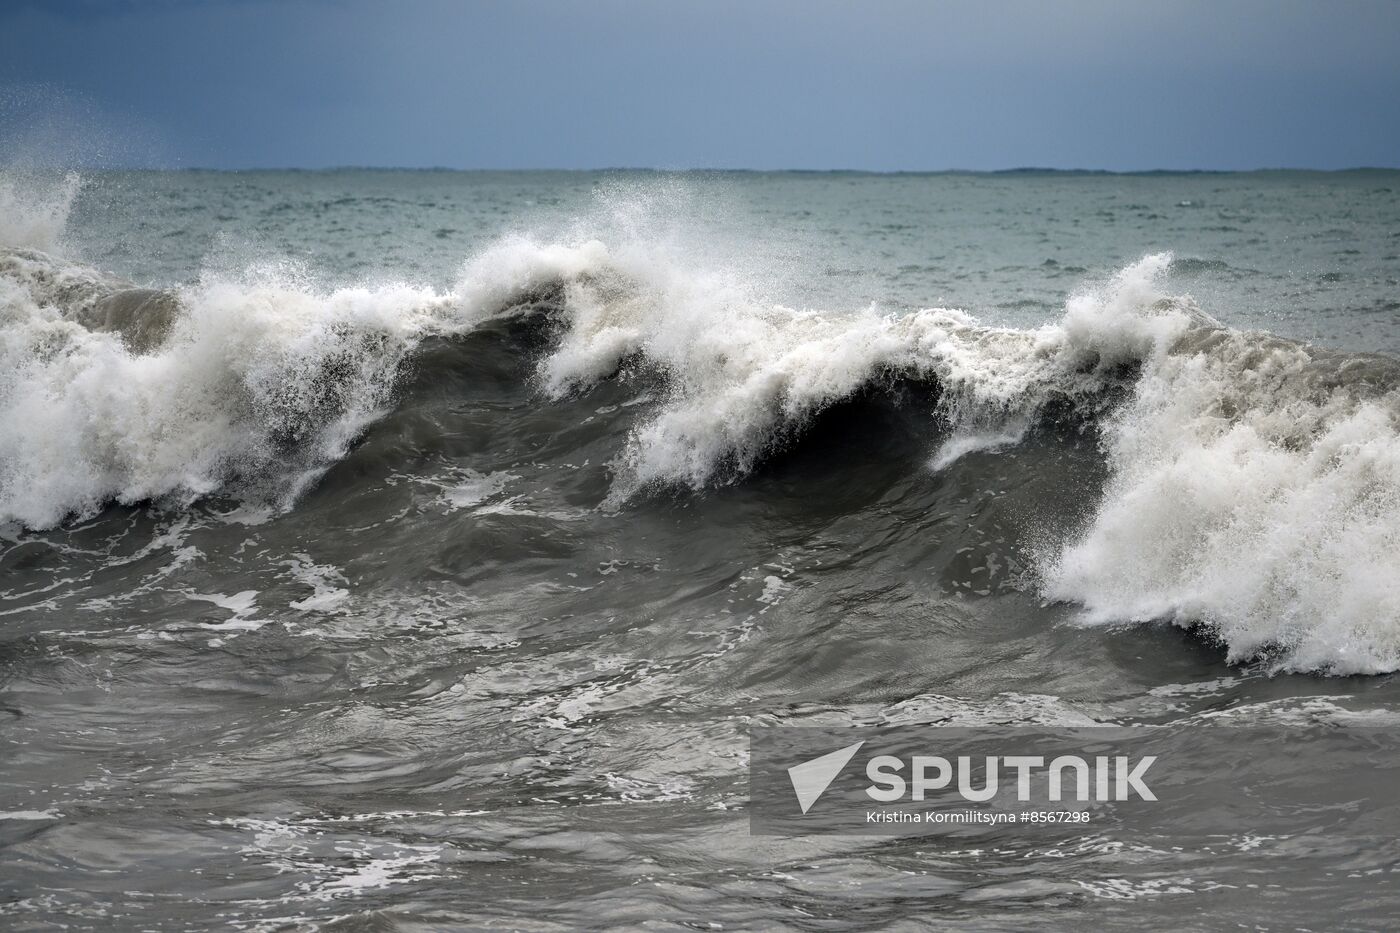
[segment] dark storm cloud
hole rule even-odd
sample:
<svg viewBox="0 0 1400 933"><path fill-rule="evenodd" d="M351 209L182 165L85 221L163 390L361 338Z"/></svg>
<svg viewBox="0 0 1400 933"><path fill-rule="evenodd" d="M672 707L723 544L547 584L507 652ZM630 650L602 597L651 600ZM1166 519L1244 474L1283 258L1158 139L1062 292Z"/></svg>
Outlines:
<svg viewBox="0 0 1400 933"><path fill-rule="evenodd" d="M137 162L216 166L436 165L470 167L589 167L608 166L917 169L1041 166L1124 169L1169 168L1340 167L1400 163L1400 3L1384 0L1330 3L1258 2L1139 4L1100 2L717 2L361 2L357 0L66 3L10 3L0 10L0 109L8 148L46 149L46 157Z"/></svg>

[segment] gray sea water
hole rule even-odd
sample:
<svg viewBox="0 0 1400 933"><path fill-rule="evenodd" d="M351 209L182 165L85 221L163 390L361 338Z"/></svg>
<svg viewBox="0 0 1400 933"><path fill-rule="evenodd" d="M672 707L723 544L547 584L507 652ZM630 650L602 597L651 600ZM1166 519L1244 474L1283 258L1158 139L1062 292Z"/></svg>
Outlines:
<svg viewBox="0 0 1400 933"><path fill-rule="evenodd" d="M907 929L932 928L1389 929L1399 908L1394 836L1347 831L1400 803L1363 738L1400 710L1400 173L862 175L789 173L117 172L70 176L12 170L0 177L0 919L8 929ZM748 831L748 730L755 725L1163 726L1190 757L1194 732L1233 724L1297 730L1284 758L1356 754L1355 780L1323 800L1286 777L1250 791L1308 827L1271 837L1250 818L1222 811L1218 839L1117 824L1029 835L1004 826L961 837L755 836ZM1216 739L1189 766L1227 782L1231 763Z"/></svg>

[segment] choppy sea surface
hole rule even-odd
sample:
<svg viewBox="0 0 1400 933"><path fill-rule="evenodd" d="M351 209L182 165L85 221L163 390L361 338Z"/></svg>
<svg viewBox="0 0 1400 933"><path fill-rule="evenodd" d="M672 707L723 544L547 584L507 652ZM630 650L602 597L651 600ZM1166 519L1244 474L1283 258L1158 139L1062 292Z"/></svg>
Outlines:
<svg viewBox="0 0 1400 933"><path fill-rule="evenodd" d="M956 923L973 928L1385 928L1397 914L1396 842L1362 845L1325 834L1267 839L1225 822L1216 844L1071 828L1050 840L992 826L969 838L760 837L748 833L748 730L756 725L1155 725L1185 733L1227 722L1328 731L1393 726L1400 711L1400 190L1400 173L864 175L787 173L113 172L78 176L8 169L0 179L0 919L7 929L910 929Z"/></svg>

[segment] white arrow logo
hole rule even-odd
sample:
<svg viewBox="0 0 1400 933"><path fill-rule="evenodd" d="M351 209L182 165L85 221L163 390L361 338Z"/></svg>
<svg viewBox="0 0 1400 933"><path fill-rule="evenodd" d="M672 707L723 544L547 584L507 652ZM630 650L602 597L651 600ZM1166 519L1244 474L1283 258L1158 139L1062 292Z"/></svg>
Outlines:
<svg viewBox="0 0 1400 933"><path fill-rule="evenodd" d="M861 741L845 748L807 761L788 769L788 773L803 814L807 813L865 742Z"/></svg>

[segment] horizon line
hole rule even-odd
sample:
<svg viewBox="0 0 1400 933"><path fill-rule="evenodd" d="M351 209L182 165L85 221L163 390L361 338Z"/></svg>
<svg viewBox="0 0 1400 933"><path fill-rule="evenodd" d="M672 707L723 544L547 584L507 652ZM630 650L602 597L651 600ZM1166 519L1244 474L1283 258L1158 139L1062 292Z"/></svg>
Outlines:
<svg viewBox="0 0 1400 933"><path fill-rule="evenodd" d="M667 174L762 174L912 176L939 175L995 175L1042 174L1129 176L1162 175L1208 175L1282 173L1315 173L1334 174L1400 171L1400 166L1364 165L1335 168L1272 166L1249 168L1159 168L1137 169L1065 168L1042 166L1021 166L993 169L946 168L936 169L786 168L706 167L668 168L649 166L606 166L583 168L534 167L476 167L345 164L321 166L249 166L241 167L118 165L96 166L32 166L37 169L88 171L251 173L262 172L338 172L361 171L467 173L538 173L575 174L619 172Z"/></svg>

